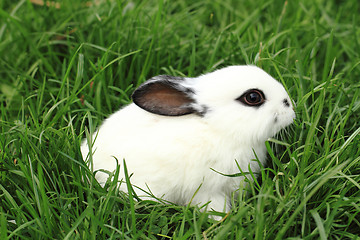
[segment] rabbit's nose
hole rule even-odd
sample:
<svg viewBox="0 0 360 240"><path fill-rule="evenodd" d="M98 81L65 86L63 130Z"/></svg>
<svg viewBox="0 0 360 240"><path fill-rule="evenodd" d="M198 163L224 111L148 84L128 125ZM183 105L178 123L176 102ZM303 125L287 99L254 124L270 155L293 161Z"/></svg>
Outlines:
<svg viewBox="0 0 360 240"><path fill-rule="evenodd" d="M282 99L284 100L282 101L285 107L291 107L293 111L294 109L295 111L295 103L293 102L289 99L285 98L286 99Z"/></svg>
<svg viewBox="0 0 360 240"><path fill-rule="evenodd" d="M290 107L290 103L289 103L288 99L284 99L283 102L283 103L286 107Z"/></svg>

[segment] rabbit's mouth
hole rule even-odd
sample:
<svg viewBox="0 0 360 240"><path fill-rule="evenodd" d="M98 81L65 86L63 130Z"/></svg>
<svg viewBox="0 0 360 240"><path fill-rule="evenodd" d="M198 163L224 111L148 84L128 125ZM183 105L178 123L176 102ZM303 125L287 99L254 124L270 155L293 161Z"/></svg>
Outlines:
<svg viewBox="0 0 360 240"><path fill-rule="evenodd" d="M280 131L282 129L292 124L295 118L295 112L291 111L292 112L285 112L281 113L275 112L273 120L275 125L276 133Z"/></svg>
<svg viewBox="0 0 360 240"><path fill-rule="evenodd" d="M276 112L274 119L274 123L277 124L278 122L278 114Z"/></svg>

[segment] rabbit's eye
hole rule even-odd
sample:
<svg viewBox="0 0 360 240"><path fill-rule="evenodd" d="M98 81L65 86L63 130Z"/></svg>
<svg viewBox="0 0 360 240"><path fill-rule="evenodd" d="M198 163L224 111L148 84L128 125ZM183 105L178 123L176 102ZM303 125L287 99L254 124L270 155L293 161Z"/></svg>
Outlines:
<svg viewBox="0 0 360 240"><path fill-rule="evenodd" d="M263 92L257 89L251 89L247 91L237 99L239 101L248 106L258 106L262 105L265 101L265 97Z"/></svg>

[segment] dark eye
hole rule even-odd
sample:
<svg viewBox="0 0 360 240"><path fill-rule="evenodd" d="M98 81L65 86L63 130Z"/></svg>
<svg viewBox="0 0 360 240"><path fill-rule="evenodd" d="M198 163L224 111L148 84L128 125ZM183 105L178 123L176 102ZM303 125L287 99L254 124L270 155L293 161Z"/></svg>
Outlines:
<svg viewBox="0 0 360 240"><path fill-rule="evenodd" d="M247 91L237 99L239 101L248 106L258 106L262 105L265 101L265 97L263 92L257 89L251 89Z"/></svg>

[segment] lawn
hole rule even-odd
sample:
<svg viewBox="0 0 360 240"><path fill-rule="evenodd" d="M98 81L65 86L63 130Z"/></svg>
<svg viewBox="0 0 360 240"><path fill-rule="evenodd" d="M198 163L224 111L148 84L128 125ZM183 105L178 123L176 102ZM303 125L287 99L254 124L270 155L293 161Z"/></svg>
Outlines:
<svg viewBox="0 0 360 240"><path fill-rule="evenodd" d="M167 0L100 0L96 1L64 0L56 3L31 0L6 0L0 2L0 239L287 239L360 239L360 2L356 0L343 1L331 0L260 0L256 1L226 0L171 1ZM297 119L291 127L266 143L269 153L267 165L263 167L256 181L249 183L249 188L234 198L233 209L219 222L207 218L209 214L200 211L201 207L179 206L148 201L139 201L119 191L115 183L109 184L105 190L98 184L81 156L79 147L86 134L93 132L103 119L131 101L131 92L141 83L153 76L163 74L194 77L221 67L237 64L251 64L259 66L285 85L296 105Z"/></svg>

